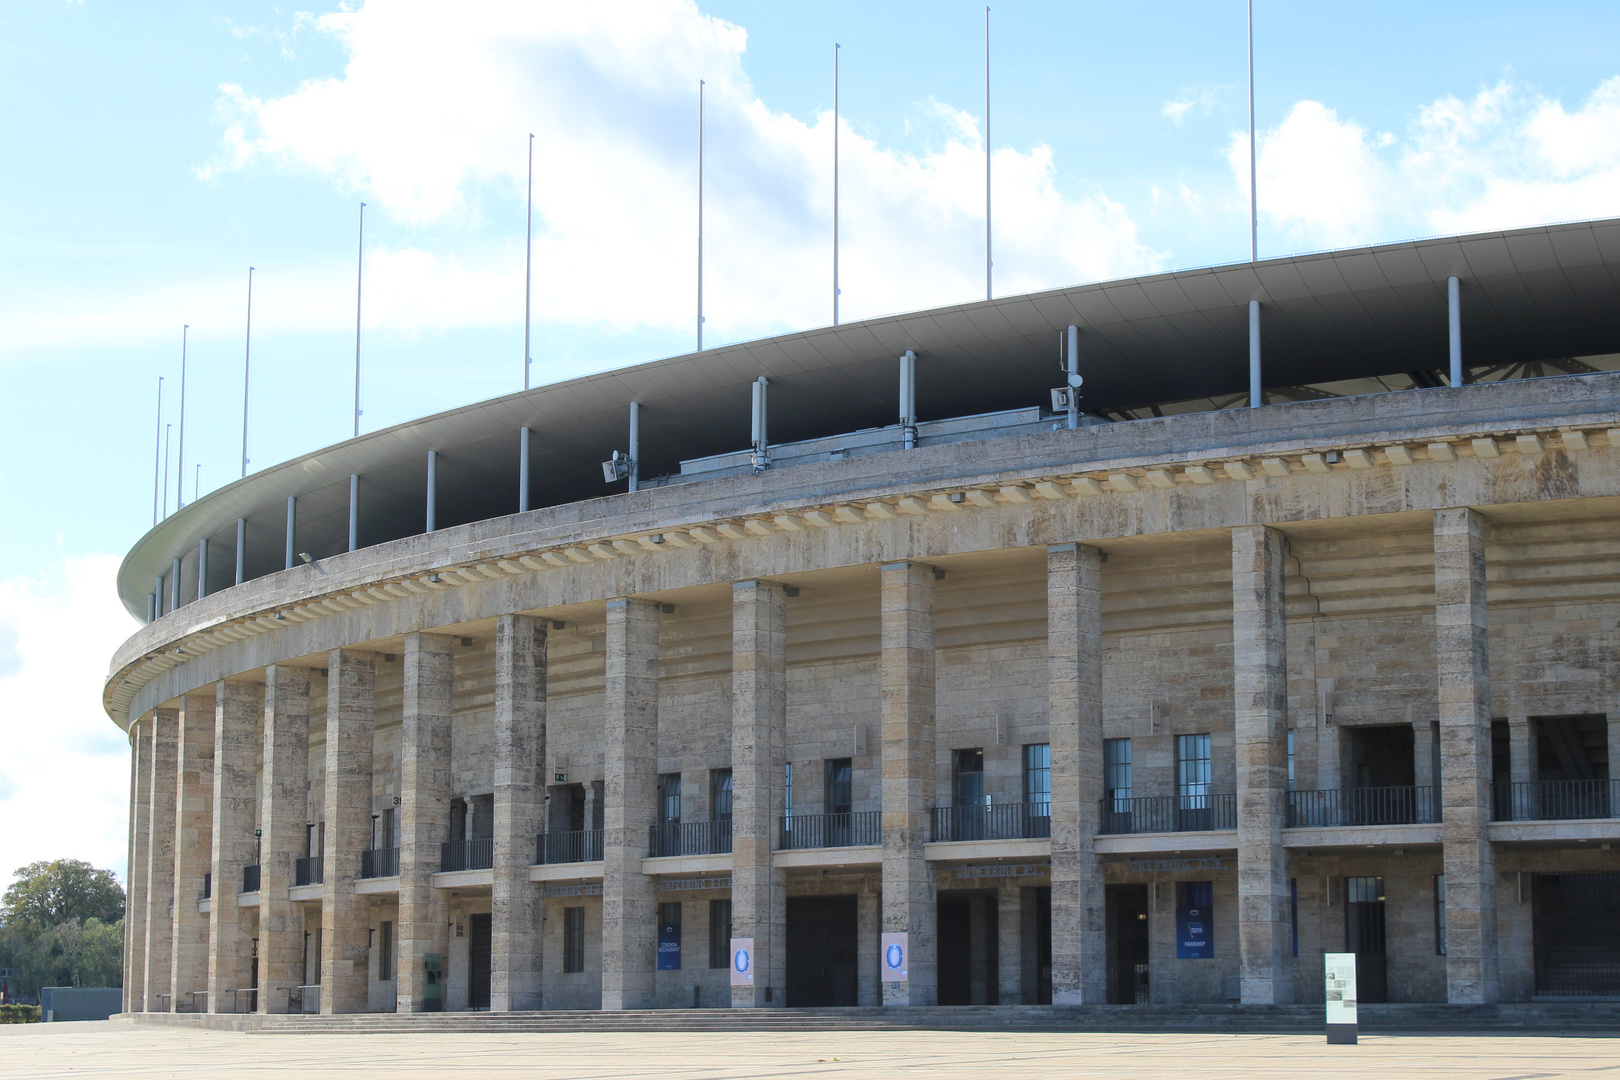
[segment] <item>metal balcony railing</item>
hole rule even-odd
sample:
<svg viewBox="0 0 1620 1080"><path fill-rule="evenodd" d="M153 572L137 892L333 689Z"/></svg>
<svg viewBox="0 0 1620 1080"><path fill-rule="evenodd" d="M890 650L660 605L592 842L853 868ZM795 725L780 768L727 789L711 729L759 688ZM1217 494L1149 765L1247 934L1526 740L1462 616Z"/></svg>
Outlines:
<svg viewBox="0 0 1620 1080"><path fill-rule="evenodd" d="M935 808L932 812L931 840L935 842L1000 840L1049 838L1051 834L1050 802L958 806Z"/></svg>
<svg viewBox="0 0 1620 1080"><path fill-rule="evenodd" d="M578 831L542 832L537 836L536 863L544 865L600 861L603 857L603 830L580 830Z"/></svg>
<svg viewBox="0 0 1620 1080"><path fill-rule="evenodd" d="M1601 779L1502 783L1495 785L1493 819L1503 821L1560 820L1590 818L1613 818L1620 807L1620 780Z"/></svg>
<svg viewBox="0 0 1620 1080"><path fill-rule="evenodd" d="M1431 787L1381 787L1287 792L1286 826L1291 827L1321 827L1431 823L1439 821L1436 791Z"/></svg>
<svg viewBox="0 0 1620 1080"><path fill-rule="evenodd" d="M780 819L780 850L874 845L881 842L881 811L864 811L860 812L787 816Z"/></svg>
<svg viewBox="0 0 1620 1080"><path fill-rule="evenodd" d="M399 875L399 861L400 849L396 847L366 850L362 853L360 878L365 879L393 877Z"/></svg>
<svg viewBox="0 0 1620 1080"><path fill-rule="evenodd" d="M648 857L731 853L732 848L732 822L728 819L716 821L654 824L649 828Z"/></svg>
<svg viewBox="0 0 1620 1080"><path fill-rule="evenodd" d="M260 891L261 885L261 864L249 864L243 866L242 893L255 893Z"/></svg>
<svg viewBox="0 0 1620 1080"><path fill-rule="evenodd" d="M212 877L211 873L205 873L203 879L202 890L198 900L207 900L211 898L211 889Z"/></svg>
<svg viewBox="0 0 1620 1080"><path fill-rule="evenodd" d="M320 856L310 856L297 859L295 865L295 886L303 886L324 883L324 859Z"/></svg>
<svg viewBox="0 0 1620 1080"><path fill-rule="evenodd" d="M493 868L493 837L455 842L449 842L441 844L441 872L489 869Z"/></svg>
<svg viewBox="0 0 1620 1080"><path fill-rule="evenodd" d="M1102 799L1099 832L1106 834L1127 834L1232 829L1236 827L1236 797L1232 794L1207 794L1158 797Z"/></svg>

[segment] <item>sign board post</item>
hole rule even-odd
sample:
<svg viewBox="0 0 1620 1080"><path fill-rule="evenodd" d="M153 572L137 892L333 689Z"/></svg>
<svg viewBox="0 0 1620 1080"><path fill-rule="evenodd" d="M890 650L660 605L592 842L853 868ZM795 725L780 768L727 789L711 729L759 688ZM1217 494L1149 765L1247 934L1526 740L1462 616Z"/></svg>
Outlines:
<svg viewBox="0 0 1620 1080"><path fill-rule="evenodd" d="M681 927L679 923L659 924L656 955L657 959L656 970L681 970Z"/></svg>
<svg viewBox="0 0 1620 1080"><path fill-rule="evenodd" d="M1356 975L1356 955L1352 953L1326 953L1325 958L1326 1031L1328 1044L1356 1044L1358 1031Z"/></svg>
<svg viewBox="0 0 1620 1080"><path fill-rule="evenodd" d="M755 984L754 963L754 938L730 938L731 962L730 985L750 987Z"/></svg>

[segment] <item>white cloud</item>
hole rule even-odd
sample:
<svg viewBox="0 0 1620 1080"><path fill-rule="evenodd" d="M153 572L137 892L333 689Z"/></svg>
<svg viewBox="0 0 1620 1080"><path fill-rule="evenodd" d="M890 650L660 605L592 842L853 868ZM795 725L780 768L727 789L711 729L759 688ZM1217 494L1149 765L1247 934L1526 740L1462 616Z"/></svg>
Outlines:
<svg viewBox="0 0 1620 1080"><path fill-rule="evenodd" d="M1181 125L1188 115L1195 111L1202 115L1207 115L1212 111L1219 97L1213 88L1201 88L1189 91L1183 99L1164 102L1161 108L1161 114L1177 126Z"/></svg>
<svg viewBox="0 0 1620 1080"><path fill-rule="evenodd" d="M404 0L374 0L358 11L322 16L317 26L340 39L351 55L343 76L312 81L283 97L262 98L238 87L223 87L224 135L220 157L203 170L208 177L260 163L316 173L410 225L440 227L477 224L484 199L521 200L526 167L524 134L535 131L536 318L615 327L689 325L694 305L697 87L706 79L705 306L712 338L727 339L822 323L830 318L831 116L806 121L773 111L755 96L743 65L746 31L700 12L690 0L644 0L631 6L484 4L444 17L443 9ZM931 100L919 106L939 145L920 155L902 154L841 127L841 272L845 318L970 299L982 292L983 152L976 116ZM1048 147L995 151L996 291L1006 293L1150 270L1163 260L1138 240L1134 223L1118 202L1060 192ZM508 319L521 294L521 249L463 250L455 261L423 251L386 253L367 291L396 316L463 325ZM382 300L390 272L396 300Z"/></svg>
<svg viewBox="0 0 1620 1080"><path fill-rule="evenodd" d="M117 556L93 555L62 560L37 575L0 580L0 635L10 638L12 662L0 668L0 741L5 774L0 777L0 818L15 825L0 832L0 878L37 859L78 858L123 873L127 858L128 738L110 721L102 707L100 670L133 626L116 598Z"/></svg>
<svg viewBox="0 0 1620 1080"><path fill-rule="evenodd" d="M1402 139L1389 132L1375 135L1318 101L1298 101L1278 127L1259 133L1258 171L1261 215L1299 248L1336 246L1409 236L1500 229L1620 214L1620 75L1604 81L1574 110L1505 81L1464 99L1449 95L1420 108ZM1228 144L1228 160L1243 199L1248 195L1247 136L1238 132Z"/></svg>

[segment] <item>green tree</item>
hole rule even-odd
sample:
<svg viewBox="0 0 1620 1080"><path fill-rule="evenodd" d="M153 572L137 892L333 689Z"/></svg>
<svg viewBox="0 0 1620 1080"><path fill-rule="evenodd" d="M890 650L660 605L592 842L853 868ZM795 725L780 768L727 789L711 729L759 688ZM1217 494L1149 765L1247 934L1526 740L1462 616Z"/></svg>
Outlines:
<svg viewBox="0 0 1620 1080"><path fill-rule="evenodd" d="M84 923L80 932L79 953L79 978L75 985L103 987L121 986L123 977L125 924L123 919L109 923L93 918Z"/></svg>
<svg viewBox="0 0 1620 1080"><path fill-rule="evenodd" d="M71 920L96 919L104 923L116 922L124 917L125 895L114 874L77 859L33 862L14 873L14 881L0 898L0 922L29 928L36 934Z"/></svg>

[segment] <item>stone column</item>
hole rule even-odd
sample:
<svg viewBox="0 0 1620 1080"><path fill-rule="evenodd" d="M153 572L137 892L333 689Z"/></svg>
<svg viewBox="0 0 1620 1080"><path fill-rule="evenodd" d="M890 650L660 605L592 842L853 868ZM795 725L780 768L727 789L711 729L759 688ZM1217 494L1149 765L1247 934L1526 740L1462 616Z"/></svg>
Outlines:
<svg viewBox="0 0 1620 1080"><path fill-rule="evenodd" d="M212 804L214 753L215 695L211 692L187 694L182 700L179 721L174 858L174 899L170 991L177 1008L182 1002L189 1009L194 1001L191 992L208 990L208 944L209 916L198 911L204 876L211 872ZM215 882L213 906L224 902L229 889ZM199 1009L208 1008L205 1002L197 1001Z"/></svg>
<svg viewBox="0 0 1620 1080"><path fill-rule="evenodd" d="M172 1011L172 999L166 1003L159 995L169 995L172 969L175 825L179 728L179 710L171 708L157 708L148 727L150 739L146 760L150 765L147 814L149 843L147 862L146 908L144 953L145 957L143 999L146 1011Z"/></svg>
<svg viewBox="0 0 1620 1080"><path fill-rule="evenodd" d="M149 714L132 722L130 730L132 777L130 805L130 839L126 878L127 884L124 996L124 1012L131 1013L145 1011L145 926L151 915L146 896L150 833L150 799L151 771L149 762L152 719Z"/></svg>
<svg viewBox="0 0 1620 1080"><path fill-rule="evenodd" d="M209 1012L231 1012L236 1003L229 991L251 985L251 931L246 925L249 913L235 901L243 886L243 868L255 861L257 843L253 834L255 826L261 691L255 683L222 681L216 687L211 855L213 896L209 920L208 963Z"/></svg>
<svg viewBox="0 0 1620 1080"><path fill-rule="evenodd" d="M261 791L260 892L259 950L261 967L259 1012L286 1012L291 996L281 988L304 985L304 918L301 906L289 900L297 859L301 856L305 839L308 807L309 759L310 674L307 668L272 665L265 671L263 754L263 779Z"/></svg>
<svg viewBox="0 0 1620 1080"><path fill-rule="evenodd" d="M424 958L432 952L441 956L441 971L448 971L448 912L445 894L434 888L433 875L441 867L441 845L450 838L451 736L453 698L453 638L445 635L413 633L405 636L402 698L400 844L398 936L397 1012L423 1012L426 993Z"/></svg>
<svg viewBox="0 0 1620 1080"><path fill-rule="evenodd" d="M785 873L773 867L772 854L783 809L786 750L786 661L785 588L776 582L742 581L733 584L732 624L733 652L731 742L733 781L732 917L734 937L753 939L754 985L730 988L732 1007L781 1007L785 1000Z"/></svg>
<svg viewBox="0 0 1620 1080"><path fill-rule="evenodd" d="M997 1004L1033 1004L1022 1000L1023 963L1022 936L1022 888L1015 883L1004 881L999 884L997 892L998 960L999 966Z"/></svg>
<svg viewBox="0 0 1620 1080"><path fill-rule="evenodd" d="M1238 918L1242 1003L1247 1004L1289 1004L1293 1003L1289 871L1288 857L1280 836L1286 810L1287 673L1285 639L1283 535L1265 526L1243 526L1232 530L1234 727L1237 798Z"/></svg>
<svg viewBox="0 0 1620 1080"><path fill-rule="evenodd" d="M496 676L494 718L495 754L494 768L491 1010L496 1011L536 1010L542 1007L542 903L537 885L528 879L545 810L546 712L547 636L545 620L519 615L503 615L496 621Z"/></svg>
<svg viewBox="0 0 1620 1080"><path fill-rule="evenodd" d="M1434 740L1433 721L1426 717L1412 722L1413 742L1413 767L1414 785L1418 787L1433 787L1437 772L1438 757Z"/></svg>
<svg viewBox="0 0 1620 1080"><path fill-rule="evenodd" d="M1102 794L1101 672L1102 666L1100 552L1074 543L1050 546L1047 553L1048 674L1051 799L1052 1003L1061 1005L1100 1004L1106 1001L1106 941L1102 866L1094 851Z"/></svg>
<svg viewBox="0 0 1620 1080"><path fill-rule="evenodd" d="M1510 737L1509 766L1511 783L1534 783L1538 774L1538 749L1534 725L1527 716L1513 716L1508 719Z"/></svg>
<svg viewBox="0 0 1620 1080"><path fill-rule="evenodd" d="M1484 524L1478 513L1468 508L1447 508L1434 513L1436 657L1442 768L1442 835L1447 907L1447 1001L1462 1004L1496 1002L1499 994L1494 853L1486 832L1490 814L1490 718Z"/></svg>
<svg viewBox="0 0 1620 1080"><path fill-rule="evenodd" d="M908 983L883 982L881 1000L885 1006L932 1005L937 1001L936 897L932 870L923 856L937 779L935 752L935 643L933 567L923 564L900 562L882 565L880 586L881 626L880 651L882 774L882 932L908 932Z"/></svg>
<svg viewBox="0 0 1620 1080"><path fill-rule="evenodd" d="M602 1008L609 1010L650 1008L655 1006L655 896L652 882L642 873L642 858L656 807L659 622L655 603L628 597L607 602L604 710L604 855L603 878Z"/></svg>
<svg viewBox="0 0 1620 1080"><path fill-rule="evenodd" d="M368 1000L369 897L355 894L354 883L360 868L361 852L369 847L371 834L372 770L375 688L375 661L372 654L338 649L328 653L328 691L325 736L325 835L322 902L322 970L320 1009L322 1014L363 1012Z"/></svg>

